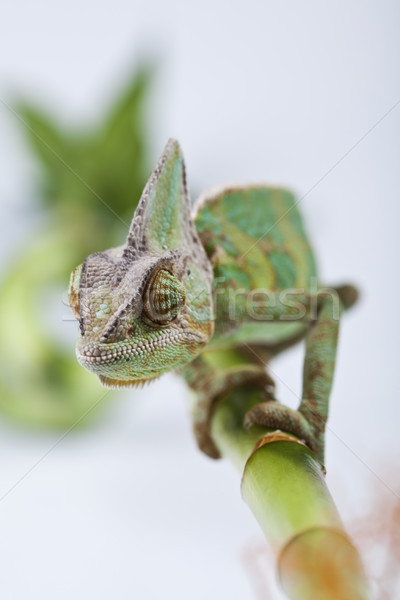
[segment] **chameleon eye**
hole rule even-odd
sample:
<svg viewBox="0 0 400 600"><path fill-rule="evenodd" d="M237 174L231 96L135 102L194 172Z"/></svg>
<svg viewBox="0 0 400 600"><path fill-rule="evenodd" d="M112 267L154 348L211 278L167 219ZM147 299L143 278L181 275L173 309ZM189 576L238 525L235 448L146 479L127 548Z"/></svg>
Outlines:
<svg viewBox="0 0 400 600"><path fill-rule="evenodd" d="M174 319L185 304L185 286L171 273L165 269L159 269L151 278L147 285L143 299L144 303L143 308L145 316L153 323L159 325L166 325Z"/></svg>
<svg viewBox="0 0 400 600"><path fill-rule="evenodd" d="M79 320L80 316L80 281L81 277L82 265L80 265L73 270L71 275L70 280L68 295L68 302L76 319Z"/></svg>

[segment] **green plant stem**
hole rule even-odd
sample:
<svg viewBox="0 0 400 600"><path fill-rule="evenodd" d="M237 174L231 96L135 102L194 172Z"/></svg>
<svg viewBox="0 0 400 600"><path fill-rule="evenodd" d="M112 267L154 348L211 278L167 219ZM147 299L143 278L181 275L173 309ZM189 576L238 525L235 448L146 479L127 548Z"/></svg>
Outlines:
<svg viewBox="0 0 400 600"><path fill-rule="evenodd" d="M270 432L263 427L254 427L248 432L242 426L244 414L262 399L262 391L255 387L251 389L239 388L221 398L214 411L211 424L212 436L222 455L230 459L242 474L242 495L254 514L277 557L278 575L282 587L288 597L294 600L364 600L369 598L368 585L358 553L345 532L332 498L326 485L321 466L307 447L294 438L267 443L254 451L256 444Z"/></svg>

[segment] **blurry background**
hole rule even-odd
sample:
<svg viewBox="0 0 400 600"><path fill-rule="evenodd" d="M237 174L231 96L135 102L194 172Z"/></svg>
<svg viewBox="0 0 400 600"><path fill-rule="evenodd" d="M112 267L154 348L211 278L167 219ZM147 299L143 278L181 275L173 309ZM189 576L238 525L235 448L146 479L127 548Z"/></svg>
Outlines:
<svg viewBox="0 0 400 600"><path fill-rule="evenodd" d="M60 3L16 1L3 6L0 48L0 191L1 211L0 296L0 553L2 598L188 598L281 598L274 584L269 554L254 519L240 498L239 477L228 462L212 462L197 451L191 435L184 384L171 374L141 391L108 393L74 362L76 326L64 301L69 271L88 253L122 242L142 187L169 136L179 138L185 154L192 196L217 183L263 181L288 186L297 192L325 282L354 281L362 290L362 301L343 321L327 442L328 482L346 524L369 514L368 523L374 522L373 503L378 496L382 530L400 493L396 464L399 452L398 315L399 128L400 124L399 9L397 2L264 2L204 1L198 5L171 0L166 3L113 0ZM273 364L280 399L294 407L301 388L302 348L298 347ZM384 552L377 545L372 552L378 577L385 560Z"/></svg>

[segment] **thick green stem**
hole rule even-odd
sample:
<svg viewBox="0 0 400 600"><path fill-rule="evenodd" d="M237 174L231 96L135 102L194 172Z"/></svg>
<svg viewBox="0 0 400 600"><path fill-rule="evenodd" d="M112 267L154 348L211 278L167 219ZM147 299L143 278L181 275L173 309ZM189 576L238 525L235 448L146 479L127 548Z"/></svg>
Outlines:
<svg viewBox="0 0 400 600"><path fill-rule="evenodd" d="M255 516L278 558L278 574L282 588L291 600L364 600L369 598L368 586L358 553L345 532L332 498L327 488L321 466L307 447L297 440L284 435L276 441L264 427L254 427L248 432L242 426L244 414L262 400L260 388L255 387L251 389L242 387L231 391L219 401L214 411L211 426L213 439L222 455L230 459L242 474L242 494ZM261 439L262 445L256 448Z"/></svg>

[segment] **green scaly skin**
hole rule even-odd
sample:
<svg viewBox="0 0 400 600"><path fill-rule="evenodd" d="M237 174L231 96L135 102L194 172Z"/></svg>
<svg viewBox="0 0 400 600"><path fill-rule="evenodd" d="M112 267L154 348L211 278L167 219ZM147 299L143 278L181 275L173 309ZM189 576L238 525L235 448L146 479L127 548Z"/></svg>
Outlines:
<svg viewBox="0 0 400 600"><path fill-rule="evenodd" d="M220 456L210 435L209 423L213 405L220 395L235 387L255 384L265 389L265 401L246 415L245 426L259 424L288 431L305 440L323 462L324 433L333 376L340 310L355 302L356 292L350 285L328 291L318 288L315 261L293 196L289 191L261 186L221 188L202 195L191 210L186 184L185 167L179 144L171 139L146 186L133 219L125 246L92 254L71 274L70 304L79 323L80 333L77 349L78 360L87 369L96 374L104 385L110 387L130 386L152 379L177 368L197 395L194 416L195 432L200 448L211 457ZM306 337L306 350L302 401L297 412L276 402L273 393L273 382L266 371L266 364L275 354Z"/></svg>

